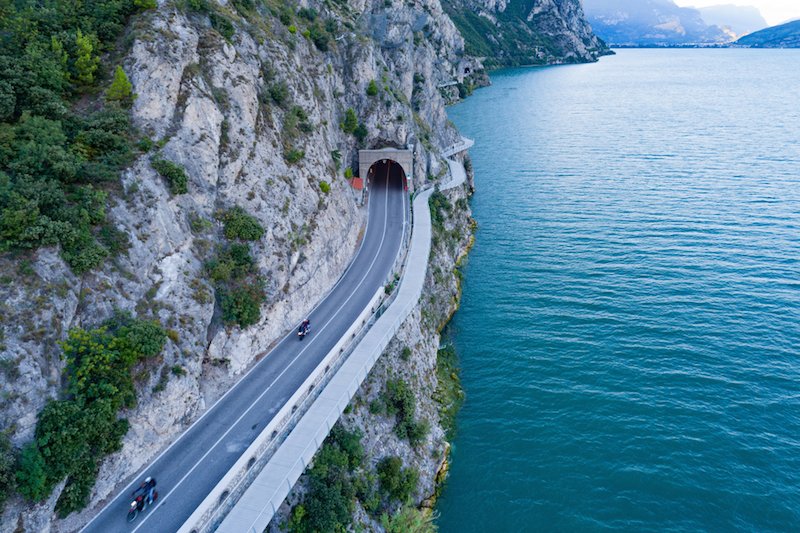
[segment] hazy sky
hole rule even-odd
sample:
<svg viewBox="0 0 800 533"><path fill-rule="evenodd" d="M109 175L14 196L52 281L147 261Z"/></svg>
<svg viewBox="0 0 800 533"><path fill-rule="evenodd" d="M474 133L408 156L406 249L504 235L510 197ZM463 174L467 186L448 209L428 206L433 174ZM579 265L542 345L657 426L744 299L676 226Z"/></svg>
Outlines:
<svg viewBox="0 0 800 533"><path fill-rule="evenodd" d="M703 7L712 5L729 4L752 6L757 7L769 24L773 25L785 22L790 19L796 19L800 18L800 0L675 0L676 4L683 6Z"/></svg>

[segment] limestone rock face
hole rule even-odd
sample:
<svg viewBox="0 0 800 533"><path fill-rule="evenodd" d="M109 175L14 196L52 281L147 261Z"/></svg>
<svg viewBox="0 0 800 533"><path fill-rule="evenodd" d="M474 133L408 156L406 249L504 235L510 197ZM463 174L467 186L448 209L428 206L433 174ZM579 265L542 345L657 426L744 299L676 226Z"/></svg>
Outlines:
<svg viewBox="0 0 800 533"><path fill-rule="evenodd" d="M139 317L158 319L171 335L160 358L137 369L138 405L122 414L131 422L121 450L104 460L90 501L101 502L191 424L332 287L353 257L367 214L345 177L347 167L357 170L358 148L410 147L415 153L412 187L443 177L447 168L439 153L460 138L445 114L445 102L464 97L473 87L488 83L484 68L452 20L454 1L426 0L302 0L291 9L291 25L266 8L240 12L232 1L208 0L216 16L186 10L186 1L159 0L158 7L133 18L119 56L137 95L131 111L143 151L122 175L120 191L110 197L109 221L129 238L128 252L108 260L99 270L75 276L54 249L42 249L21 258L0 255L0 429L7 430L15 447L31 440L39 412L47 401L62 394L64 362L58 344L73 327L94 328L119 309ZM354 410L345 423L363 428L371 462L391 452L420 471L419 502L433 495L435 473L443 463L447 446L432 396L436 388L435 364L442 320L456 309L458 282L451 269L466 240L468 213L464 190L448 193L460 206L448 230L462 229L461 239L437 246L425 300L410 318L360 394L365 402L394 374L408 380L419 399L418 411L431 428L421 449L414 449L393 434L392 420L377 418L362 408ZM266 235L249 245L267 292L258 323L246 328L224 325L205 264L226 241L216 214L237 205L258 219ZM543 31L562 51L531 49L537 61L593 60L600 46L582 21L578 0L464 0L474 16L500 23L511 2L528 1L524 32ZM63 481L48 500L34 506L15 496L7 502L0 521L0 531L75 531L92 516L93 508L58 521L53 512ZM188 177L188 193L174 196L150 163L157 156L182 166ZM351 108L366 133L360 140L340 127ZM399 363L397 351L407 346L413 350L409 362ZM231 23L223 37L214 21ZM378 88L377 94L366 94L371 82Z"/></svg>
<svg viewBox="0 0 800 533"><path fill-rule="evenodd" d="M609 52L605 44L595 36L585 18L580 0L443 0L443 5L462 32L466 40L466 53L482 58L487 66L539 65L544 64L590 62Z"/></svg>
<svg viewBox="0 0 800 533"><path fill-rule="evenodd" d="M2 272L11 274L0 286L1 345L2 353L0 427L11 430L13 444L21 446L32 438L37 416L46 401L61 395L64 364L58 344L72 327L94 328L118 309L157 319L173 332L160 360L138 372L138 406L122 414L131 422L122 450L103 461L91 501L100 501L174 439L331 288L353 257L367 214L343 173L347 167L357 169L357 149L412 146L415 152L414 180L420 184L446 168L437 153L459 137L447 120L438 84L457 78L464 64L482 70L480 64L463 56L463 40L437 0L391 4L355 0L332 9L322 2L303 2L303 7L315 9L319 21L330 21L330 40L323 46L300 34L306 21L297 16L297 33L269 13L240 13L223 1L212 7L236 28L228 40L215 30L207 14L188 12L169 1L137 17L130 25L131 44L123 63L137 95L132 110L133 124L155 147L140 156L122 175L122 191L109 202L109 219L131 239L128 253L107 261L102 268L77 278L53 249L41 249L21 264L16 258L0 257ZM205 265L225 239L216 212L240 205L266 229L265 237L250 245L268 296L258 323L246 328L223 325ZM57 521L52 511L60 486L51 500L33 507L13 497L4 508L0 530L73 531L89 518L91 510ZM174 195L149 163L154 156L182 165L188 176L188 194ZM347 108L353 108L368 134L362 142L340 128ZM307 123L300 129L290 116L299 108ZM379 93L369 97L365 88L374 79ZM288 151L303 151L302 157L291 164ZM331 186L323 193L322 180Z"/></svg>

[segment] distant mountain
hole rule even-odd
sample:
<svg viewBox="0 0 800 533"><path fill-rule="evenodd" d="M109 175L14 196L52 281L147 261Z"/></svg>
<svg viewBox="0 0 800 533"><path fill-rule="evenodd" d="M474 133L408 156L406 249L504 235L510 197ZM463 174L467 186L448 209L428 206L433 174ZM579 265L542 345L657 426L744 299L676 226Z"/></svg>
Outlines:
<svg viewBox="0 0 800 533"><path fill-rule="evenodd" d="M441 4L464 38L466 55L481 58L484 65L491 68L503 66L534 65L596 61L599 57L610 53L605 43L598 39L585 19L580 0L441 0Z"/></svg>
<svg viewBox="0 0 800 533"><path fill-rule="evenodd" d="M741 38L734 44L738 45L759 48L800 48L800 20L796 20L785 24L764 29Z"/></svg>
<svg viewBox="0 0 800 533"><path fill-rule="evenodd" d="M584 0L584 11L595 33L610 45L635 46L674 46L698 44L716 44L730 42L734 38L716 26L708 26L697 9L679 7L671 0Z"/></svg>
<svg viewBox="0 0 800 533"><path fill-rule="evenodd" d="M769 26L758 9L751 6L723 5L718 5L698 9L703 19L707 24L716 26L725 30L728 30L737 37L743 36L765 28Z"/></svg>

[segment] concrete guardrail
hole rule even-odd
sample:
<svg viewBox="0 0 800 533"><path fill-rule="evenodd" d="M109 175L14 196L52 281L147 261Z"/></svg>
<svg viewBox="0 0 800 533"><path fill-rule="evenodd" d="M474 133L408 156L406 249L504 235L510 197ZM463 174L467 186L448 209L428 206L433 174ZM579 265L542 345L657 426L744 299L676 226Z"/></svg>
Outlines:
<svg viewBox="0 0 800 533"><path fill-rule="evenodd" d="M418 302L424 286L431 243L431 222L428 201L433 189L418 192L413 201L411 229L389 279L393 279L398 269L402 274L399 285L385 302L385 290L381 288L351 327L245 452L180 529L179 533L216 531L228 533L261 533L304 471L380 356ZM467 178L462 163L449 159L450 179L439 188L444 190L461 185ZM452 155L471 147L474 141L465 139L447 149L447 155ZM304 409L303 402L311 403Z"/></svg>

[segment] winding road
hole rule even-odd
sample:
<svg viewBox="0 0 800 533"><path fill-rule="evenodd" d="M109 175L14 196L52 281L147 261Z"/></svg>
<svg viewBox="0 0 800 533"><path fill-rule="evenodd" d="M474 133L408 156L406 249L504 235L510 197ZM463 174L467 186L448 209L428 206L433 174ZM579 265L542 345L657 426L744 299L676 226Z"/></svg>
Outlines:
<svg viewBox="0 0 800 533"><path fill-rule="evenodd" d="M351 264L331 291L310 313L311 334L300 342L293 330L267 354L233 387L175 441L143 469L128 486L117 490L115 495L81 531L103 533L126 532L176 532L242 454L345 333L386 280L401 248L409 212L409 197L403 186L402 172L397 164L379 167L370 185L368 224L361 246ZM125 521L131 493L147 474L157 478L160 497L156 506L144 512L132 524Z"/></svg>

